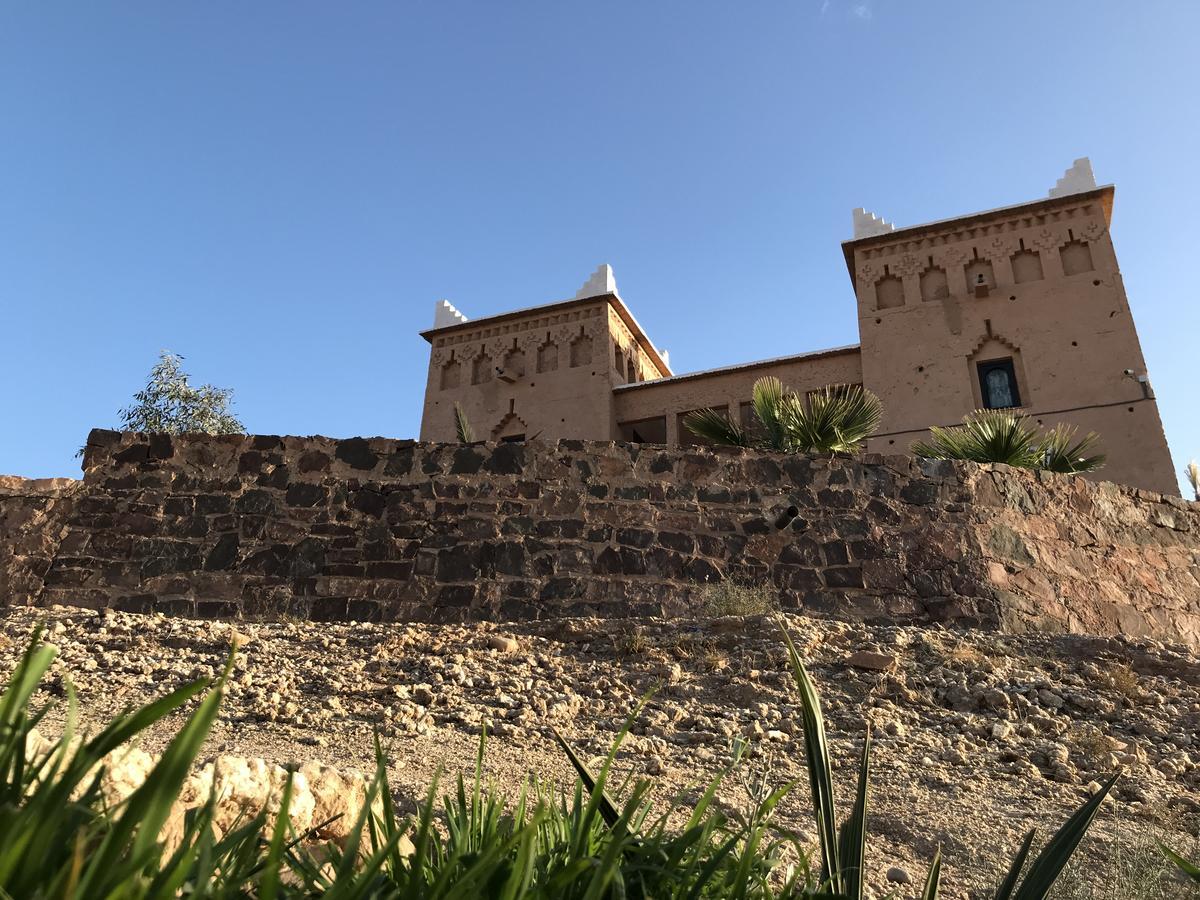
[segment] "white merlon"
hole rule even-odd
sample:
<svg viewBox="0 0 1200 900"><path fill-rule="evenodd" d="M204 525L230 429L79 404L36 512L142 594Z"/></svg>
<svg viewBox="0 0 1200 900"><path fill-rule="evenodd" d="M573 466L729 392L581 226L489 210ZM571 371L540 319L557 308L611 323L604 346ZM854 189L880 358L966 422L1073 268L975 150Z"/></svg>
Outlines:
<svg viewBox="0 0 1200 900"><path fill-rule="evenodd" d="M1073 164L1057 182L1047 195L1051 198L1066 196L1095 189L1097 186L1089 158L1084 157L1075 160Z"/></svg>
<svg viewBox="0 0 1200 900"><path fill-rule="evenodd" d="M895 226L863 208L857 208L852 211L853 223L853 235L854 239L870 237L888 233L894 230Z"/></svg>
<svg viewBox="0 0 1200 900"><path fill-rule="evenodd" d="M468 321L468 318L464 315L446 300L439 300L435 306L435 312L434 329L438 329L460 324Z"/></svg>
<svg viewBox="0 0 1200 900"><path fill-rule="evenodd" d="M667 364L667 368L671 368L671 354L669 350L659 350L658 355L662 357L662 361Z"/></svg>
<svg viewBox="0 0 1200 900"><path fill-rule="evenodd" d="M603 264L595 271L577 292L574 299L578 300L598 296L617 293L616 283L611 266L607 264Z"/></svg>

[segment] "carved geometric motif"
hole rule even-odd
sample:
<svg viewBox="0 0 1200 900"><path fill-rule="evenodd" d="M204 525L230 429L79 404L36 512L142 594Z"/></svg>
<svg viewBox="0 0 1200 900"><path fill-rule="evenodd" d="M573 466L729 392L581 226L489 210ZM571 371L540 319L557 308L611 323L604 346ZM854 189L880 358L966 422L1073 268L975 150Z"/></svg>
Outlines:
<svg viewBox="0 0 1200 900"><path fill-rule="evenodd" d="M1043 251L1049 251L1058 247L1060 243L1060 238L1049 229L1044 228L1029 242L1037 249Z"/></svg>
<svg viewBox="0 0 1200 900"><path fill-rule="evenodd" d="M947 269L962 265L968 259L967 254L961 246L955 245L951 245L942 250L939 254L935 254L935 260L939 262Z"/></svg>
<svg viewBox="0 0 1200 900"><path fill-rule="evenodd" d="M1017 249L1017 245L1013 241L1001 237L997 237L986 243L982 254L993 261L998 261L1009 258Z"/></svg>
<svg viewBox="0 0 1200 900"><path fill-rule="evenodd" d="M1092 221L1078 231L1081 237L1085 240L1090 242L1098 239L1107 231L1107 227L1100 222Z"/></svg>
<svg viewBox="0 0 1200 900"><path fill-rule="evenodd" d="M896 273L903 277L916 274L922 267L921 260L910 254L905 254L893 267Z"/></svg>
<svg viewBox="0 0 1200 900"><path fill-rule="evenodd" d="M876 267L870 263L866 263L858 269L858 280L860 285L864 286L874 283L877 271Z"/></svg>

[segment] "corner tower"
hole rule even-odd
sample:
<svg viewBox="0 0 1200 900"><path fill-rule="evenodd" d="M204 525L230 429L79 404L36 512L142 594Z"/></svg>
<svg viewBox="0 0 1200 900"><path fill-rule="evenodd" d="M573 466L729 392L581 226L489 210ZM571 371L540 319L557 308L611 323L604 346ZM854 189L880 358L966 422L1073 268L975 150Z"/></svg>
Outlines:
<svg viewBox="0 0 1200 900"><path fill-rule="evenodd" d="M903 452L932 425L952 425L976 407L1014 408L1048 427L1061 421L1099 434L1108 464L1093 477L1175 494L1177 482L1109 231L1114 186L1096 186L1087 158L1075 163L1044 199L918 226L898 228L861 209L854 212L855 237L842 246L857 298L864 384L882 398L886 415L879 434L870 441L870 450Z"/></svg>
<svg viewBox="0 0 1200 900"><path fill-rule="evenodd" d="M616 436L613 388L622 384L670 376L665 355L656 349L619 297L611 268L602 264L571 299L470 321L445 300L436 304L434 328L422 333L431 349L420 436L425 441L455 441L454 403L461 405L479 440L585 439L610 440Z"/></svg>

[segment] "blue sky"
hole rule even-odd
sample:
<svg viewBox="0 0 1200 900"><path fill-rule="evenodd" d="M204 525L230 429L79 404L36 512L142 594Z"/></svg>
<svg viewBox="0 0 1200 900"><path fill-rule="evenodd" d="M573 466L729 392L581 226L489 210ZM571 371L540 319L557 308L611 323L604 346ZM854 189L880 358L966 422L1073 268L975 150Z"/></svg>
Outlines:
<svg viewBox="0 0 1200 900"><path fill-rule="evenodd" d="M850 234L850 208L862 205L903 225L1041 197L1076 156L1090 155L1099 181L1118 185L1113 235L1177 467L1200 452L1200 423L1190 407L1199 313L1193 265L1200 194L1194 36L1200 28L1200 4L1140 2L651 2L131 2L3 4L0 19L0 473L46 476L78 473L75 452L92 426L111 426L164 347L184 355L193 378L236 389L236 410L251 432L415 436L429 351L416 332L431 325L434 300L446 297L472 317L569 297L601 261L613 264L622 295L679 372L856 342L853 296L838 244Z"/></svg>

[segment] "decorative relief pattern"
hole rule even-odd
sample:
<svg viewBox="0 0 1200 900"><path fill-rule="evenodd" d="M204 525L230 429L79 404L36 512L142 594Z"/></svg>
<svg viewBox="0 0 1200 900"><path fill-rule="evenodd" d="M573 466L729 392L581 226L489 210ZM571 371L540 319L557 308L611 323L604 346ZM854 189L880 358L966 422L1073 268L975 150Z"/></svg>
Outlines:
<svg viewBox="0 0 1200 900"><path fill-rule="evenodd" d="M1017 245L1010 239L1000 237L996 237L986 243L982 250L983 255L994 262L1004 260L1010 258L1014 252L1018 249Z"/></svg>
<svg viewBox="0 0 1200 900"><path fill-rule="evenodd" d="M1056 234L1047 228L1043 228L1038 234L1029 241L1032 246L1040 251L1044 252L1057 249L1061 242L1061 238Z"/></svg>
<svg viewBox="0 0 1200 900"><path fill-rule="evenodd" d="M894 271L899 275L903 277L914 275L918 273L922 267L921 260L911 254L905 254L893 267Z"/></svg>
<svg viewBox="0 0 1200 900"><path fill-rule="evenodd" d="M1019 229L1034 227L1052 222L1077 218L1089 212L1091 206L1075 204L1054 210L1022 215L1015 215L997 222L954 227L950 226L942 230L928 232L919 237L905 239L900 232L895 242L858 251L858 260L874 260L891 257L904 253L913 253L920 257L927 256L930 248L1003 235ZM860 283L872 283L878 276L878 270L865 277L861 268L859 274Z"/></svg>

